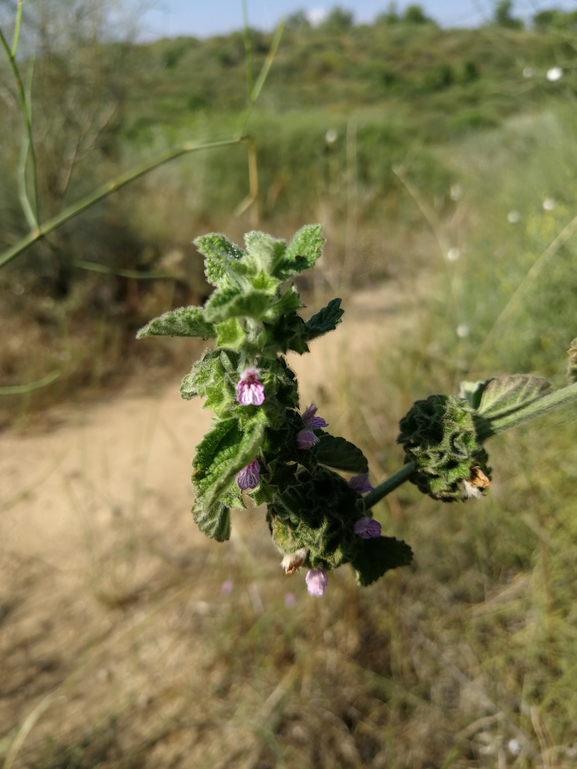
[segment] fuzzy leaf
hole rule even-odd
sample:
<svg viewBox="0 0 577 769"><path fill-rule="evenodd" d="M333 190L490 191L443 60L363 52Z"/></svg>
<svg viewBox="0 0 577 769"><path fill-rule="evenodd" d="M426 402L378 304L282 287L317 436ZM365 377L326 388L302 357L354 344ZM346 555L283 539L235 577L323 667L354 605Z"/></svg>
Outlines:
<svg viewBox="0 0 577 769"><path fill-rule="evenodd" d="M204 397L207 393L209 387L216 379L217 381L222 378L221 365L221 353L217 350L213 351L205 350L200 360L193 364L191 372L183 378L180 390L182 398L188 400L196 396Z"/></svg>
<svg viewBox="0 0 577 769"><path fill-rule="evenodd" d="M297 290L294 286L290 286L286 292L273 304L269 307L263 319L269 322L274 321L286 314L304 307L304 305Z"/></svg>
<svg viewBox="0 0 577 769"><path fill-rule="evenodd" d="M325 241L321 234L322 225L306 225L297 232L287 248L283 258L274 265L273 275L281 280L300 274L306 269L313 267L317 260L321 255L323 245Z"/></svg>
<svg viewBox="0 0 577 769"><path fill-rule="evenodd" d="M246 333L240 324L237 318L232 318L229 320L221 323L216 326L217 335L217 347L233 349L240 349L246 340Z"/></svg>
<svg viewBox="0 0 577 769"><path fill-rule="evenodd" d="M255 291L243 294L234 289L217 290L212 295L205 306L205 317L212 321L223 322L235 317L252 317L260 320L271 302L271 298L267 293Z"/></svg>
<svg viewBox="0 0 577 769"><path fill-rule="evenodd" d="M137 332L136 338L140 339L147 336L161 335L187 337L200 337L205 339L217 337L214 325L206 320L203 308L190 306L167 312L151 321Z"/></svg>
<svg viewBox="0 0 577 769"><path fill-rule="evenodd" d="M312 316L305 324L308 341L335 329L340 322L344 312L341 308L341 298L335 298L317 313Z"/></svg>
<svg viewBox="0 0 577 769"><path fill-rule="evenodd" d="M256 456L263 441L265 425L265 417L264 412L262 417L258 416L249 428L241 430L236 418L225 419L217 423L198 445L193 465L196 471L193 476L193 484L198 497L208 509L217 499L219 499L241 469L250 463Z"/></svg>
<svg viewBox="0 0 577 769"><path fill-rule="evenodd" d="M209 506L205 506L202 502L196 501L191 511L194 519L201 531L208 537L220 542L227 541L230 537L231 526L230 517L230 510L223 502L217 501L213 504Z"/></svg>
<svg viewBox="0 0 577 769"><path fill-rule="evenodd" d="M381 537L363 540L358 553L353 560L352 564L356 574L357 583L362 586L366 586L376 581L388 570L411 564L413 556L411 548L403 541L390 537Z"/></svg>
<svg viewBox="0 0 577 769"><path fill-rule="evenodd" d="M315 448L315 456L318 462L333 468L349 472L360 474L368 473L368 463L366 458L361 450L353 444L343 438L324 433Z"/></svg>
<svg viewBox="0 0 577 769"><path fill-rule="evenodd" d="M489 379L487 380L474 382L466 381L461 381L460 386L459 397L465 399L474 410L478 410L483 393L488 384L493 380Z"/></svg>
<svg viewBox="0 0 577 769"><path fill-rule="evenodd" d="M265 233L258 231L253 231L245 234L245 244L247 252L246 262L253 275L262 272L275 277L274 266L283 259L286 249L286 241L277 239Z"/></svg>
<svg viewBox="0 0 577 769"><path fill-rule="evenodd" d="M236 283L235 278L246 273L246 268L242 261L245 252L222 235L214 233L196 238L193 242L198 250L205 258L205 274L209 283L216 287L223 288L229 287Z"/></svg>
<svg viewBox="0 0 577 769"><path fill-rule="evenodd" d="M529 375L511 375L497 378L490 380L483 392L477 412L487 420L497 419L539 399L552 390L550 383L541 377Z"/></svg>

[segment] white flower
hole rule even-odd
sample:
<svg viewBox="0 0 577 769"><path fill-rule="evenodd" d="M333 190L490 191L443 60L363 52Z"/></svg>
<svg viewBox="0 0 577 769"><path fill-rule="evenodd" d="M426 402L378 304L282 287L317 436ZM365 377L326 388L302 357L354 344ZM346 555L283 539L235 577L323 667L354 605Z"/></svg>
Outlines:
<svg viewBox="0 0 577 769"><path fill-rule="evenodd" d="M470 328L468 324L462 323L463 324L459 324L456 330L457 336L462 339L463 339L469 336L470 332Z"/></svg>
<svg viewBox="0 0 577 769"><path fill-rule="evenodd" d="M507 215L507 219L510 224L515 224L519 222L521 218L521 215L519 211L515 210L511 210Z"/></svg>
<svg viewBox="0 0 577 769"><path fill-rule="evenodd" d="M332 128L328 129L325 135L325 140L327 144L331 145L335 143L337 141L338 137L338 132L336 129Z"/></svg>
<svg viewBox="0 0 577 769"><path fill-rule="evenodd" d="M552 211L555 207L556 203L554 199L552 198L548 198L543 201L543 209L546 211Z"/></svg>
<svg viewBox="0 0 577 769"><path fill-rule="evenodd" d="M459 259L461 254L461 250L457 247L452 247L448 250L447 255L447 260L451 262L455 262Z"/></svg>
<svg viewBox="0 0 577 769"><path fill-rule="evenodd" d="M563 70L559 67L553 67L547 71L546 76L547 80L551 82L555 82L561 79L563 75Z"/></svg>
<svg viewBox="0 0 577 769"><path fill-rule="evenodd" d="M523 70L522 74L524 78L529 78L533 76L534 72L533 68L526 66Z"/></svg>

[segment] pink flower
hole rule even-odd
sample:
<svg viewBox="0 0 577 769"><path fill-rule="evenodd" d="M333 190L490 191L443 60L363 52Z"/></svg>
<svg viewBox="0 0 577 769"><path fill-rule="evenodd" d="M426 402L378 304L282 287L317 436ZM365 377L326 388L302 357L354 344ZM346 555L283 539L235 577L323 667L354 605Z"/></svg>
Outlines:
<svg viewBox="0 0 577 769"><path fill-rule="evenodd" d="M360 494L363 494L374 490L368 479L368 474L363 474L352 477L348 482L350 487Z"/></svg>
<svg viewBox="0 0 577 769"><path fill-rule="evenodd" d="M259 475L260 467L257 459L255 459L247 466L240 471L237 476L237 483L240 489L243 490L253 489L257 487L259 482Z"/></svg>
<svg viewBox="0 0 577 769"><path fill-rule="evenodd" d="M373 519L367 517L363 517L356 521L353 530L355 534L364 539L381 537L381 524Z"/></svg>
<svg viewBox="0 0 577 769"><path fill-rule="evenodd" d="M304 425L309 430L313 430L328 427L328 423L321 417L314 416L319 408L313 403L307 408L306 408L301 417Z"/></svg>
<svg viewBox="0 0 577 769"><path fill-rule="evenodd" d="M328 583L328 576L325 570L321 569L312 569L307 572L306 581L308 591L311 596L322 596L324 593Z"/></svg>
<svg viewBox="0 0 577 769"><path fill-rule="evenodd" d="M221 587L221 593L224 595L230 595L234 587L234 583L230 580L225 580Z"/></svg>
<svg viewBox="0 0 577 769"><path fill-rule="evenodd" d="M265 397L264 390L264 386L259 379L259 370L255 368L250 368L242 372L239 381L236 386L237 396L237 401L242 405L261 405L264 401Z"/></svg>

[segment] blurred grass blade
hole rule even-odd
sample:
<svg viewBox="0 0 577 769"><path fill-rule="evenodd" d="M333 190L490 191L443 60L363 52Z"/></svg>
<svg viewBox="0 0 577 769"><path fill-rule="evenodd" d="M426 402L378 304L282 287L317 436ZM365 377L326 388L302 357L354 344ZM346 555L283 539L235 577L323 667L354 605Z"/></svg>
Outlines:
<svg viewBox="0 0 577 769"><path fill-rule="evenodd" d="M0 387L0 396L24 394L46 386L50 384L60 377L60 372L55 371L38 380L27 384L3 387Z"/></svg>
<svg viewBox="0 0 577 769"><path fill-rule="evenodd" d="M103 265L82 260L78 260L74 262L74 266L80 269L101 273L115 275L128 278L139 279L162 279L175 280L174 276L168 273L152 271L142 271L118 268L114 268Z"/></svg>
<svg viewBox="0 0 577 769"><path fill-rule="evenodd" d="M15 57L17 51L19 40L23 8L23 0L18 0L17 14L16 18L15 27L11 52L12 57Z"/></svg>

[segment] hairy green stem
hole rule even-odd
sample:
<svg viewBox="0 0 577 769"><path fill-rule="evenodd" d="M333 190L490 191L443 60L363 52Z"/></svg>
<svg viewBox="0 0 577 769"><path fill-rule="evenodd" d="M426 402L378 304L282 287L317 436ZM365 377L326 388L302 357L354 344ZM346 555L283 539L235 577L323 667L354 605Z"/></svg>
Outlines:
<svg viewBox="0 0 577 769"><path fill-rule="evenodd" d="M481 442L493 435L518 426L528 421L546 414L555 409L577 400L577 382L564 388L555 391L503 417L492 420L482 420L477 427L477 437Z"/></svg>
<svg viewBox="0 0 577 769"><path fill-rule="evenodd" d="M386 496L408 480L415 470L416 466L414 462L409 462L398 471L380 484L363 498L364 508L365 512L371 508Z"/></svg>
<svg viewBox="0 0 577 769"><path fill-rule="evenodd" d="M171 149L159 156L141 164L107 182L96 190L65 209L56 216L39 226L9 249L0 255L0 267L5 265L41 238L58 228L82 212L132 181L146 174L152 170L174 159L188 153L205 149L212 149L236 144L244 140L244 136L225 140L205 143L186 142L179 146Z"/></svg>

